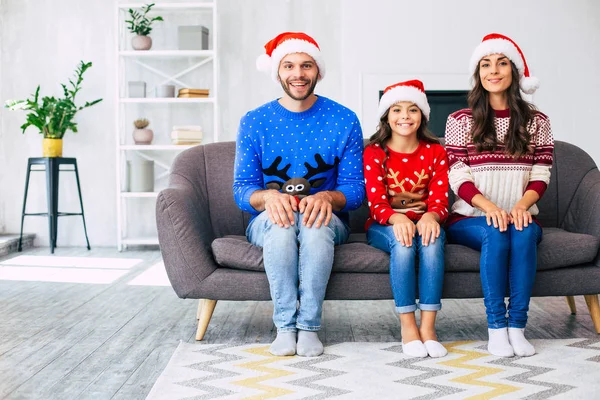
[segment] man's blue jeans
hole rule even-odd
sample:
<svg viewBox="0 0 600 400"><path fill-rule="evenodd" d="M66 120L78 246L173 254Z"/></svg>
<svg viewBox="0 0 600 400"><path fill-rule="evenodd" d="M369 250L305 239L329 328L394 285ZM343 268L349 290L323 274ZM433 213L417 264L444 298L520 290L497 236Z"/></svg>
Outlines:
<svg viewBox="0 0 600 400"><path fill-rule="evenodd" d="M314 225L309 228L301 224L303 214L295 212L295 224L286 229L271 222L266 210L252 220L245 233L252 244L262 247L264 264L270 287L270 291L274 306L273 321L279 332L292 332L297 330L318 331L321 325L322 307L328 282L333 264L334 247L347 241L350 231L349 227L334 214L328 226L321 225L318 229Z"/></svg>
<svg viewBox="0 0 600 400"><path fill-rule="evenodd" d="M481 251L480 264L480 274L489 328L496 329L508 327L517 328L525 328L527 321L527 314L536 272L537 258L537 245L542 239L542 230L536 223L532 223L521 231L516 230L512 223L505 232L487 225L486 218L482 217L466 218L454 223L447 228L448 236L450 242L467 246L473 249ZM508 320L506 316L507 310L504 299L508 288L509 293Z"/></svg>
<svg viewBox="0 0 600 400"><path fill-rule="evenodd" d="M426 311L437 311L441 309L441 298L444 275L444 250L445 234L443 229L440 230L440 235L433 244L423 247L421 237L418 233L413 239L411 247L405 247L395 238L392 226L384 226L374 222L369 228L367 232L368 243L373 246L390 254L390 279L397 313L404 313L414 312L417 308L416 299L416 257L419 257L418 281L419 285L419 309Z"/></svg>

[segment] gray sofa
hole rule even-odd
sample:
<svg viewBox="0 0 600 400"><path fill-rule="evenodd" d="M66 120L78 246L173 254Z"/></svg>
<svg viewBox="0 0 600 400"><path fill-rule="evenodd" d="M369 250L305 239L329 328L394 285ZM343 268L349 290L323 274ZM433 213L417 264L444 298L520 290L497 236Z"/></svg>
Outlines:
<svg viewBox="0 0 600 400"><path fill-rule="evenodd" d="M170 282L179 297L199 299L197 341L202 339L210 321L217 300L270 300L267 278L262 263L262 250L248 243L243 235L250 216L240 211L233 199L232 188L235 142L225 142L194 147L181 153L175 161L170 172L169 187L159 192L156 208L159 243ZM584 295L596 330L600 333L600 307L598 301L600 285L600 173L592 158L577 146L557 141L551 183L539 204L541 212L539 219L544 227L544 235L538 251L538 270L533 296L567 296L571 311L575 313L574 295ZM333 271L329 283L326 298L331 300L392 299L388 273L389 258L387 254L365 244L364 223L368 215L368 208L364 205L351 214L352 235L349 243L336 247ZM481 298L482 294L478 270L479 252L459 245L446 244L446 268L443 298Z"/></svg>

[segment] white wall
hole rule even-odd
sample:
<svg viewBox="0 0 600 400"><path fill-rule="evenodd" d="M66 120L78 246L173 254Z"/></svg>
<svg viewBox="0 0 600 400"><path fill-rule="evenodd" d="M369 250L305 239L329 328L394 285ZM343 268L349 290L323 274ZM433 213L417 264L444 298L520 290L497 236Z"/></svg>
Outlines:
<svg viewBox="0 0 600 400"><path fill-rule="evenodd" d="M600 147L589 145L596 142L600 131L594 117L600 109L600 75L597 70L600 63L600 2L593 0L562 1L558 0L506 0L499 2L472 0L439 1L423 0L418 2L371 0L367 8L360 0L345 0L341 19L342 55L341 63L343 102L361 114L365 136L373 134L376 124L372 104L377 104L377 92L364 92L361 105L360 85L371 88L373 81L382 80L379 89L396 82L395 78L415 76L423 79L426 87L446 85L456 89L469 88L467 66L471 53L485 35L492 32L503 33L513 38L522 49L533 74L541 80L541 86L532 101L550 117L555 138L582 146L600 165Z"/></svg>
<svg viewBox="0 0 600 400"><path fill-rule="evenodd" d="M533 101L551 118L556 138L583 146L600 164L600 147L594 147L598 129L592 118L600 107L600 76L597 72L600 56L596 43L600 42L600 2L593 0L542 0L491 2L468 0L443 1L365 0L217 0L219 13L219 79L221 140L234 140L239 119L245 112L280 95L282 90L267 76L255 71L255 60L266 42L283 30L302 30L314 36L322 48L327 66L327 76L317 87L317 92L349 106L361 116L365 137L375 130L371 109L378 93L370 93L370 87L391 84L399 77L416 76L440 86L468 88L467 65L471 52L485 34L495 31L510 35L522 46L533 73L543 82ZM80 59L95 63L86 75L81 100L90 100L101 97L106 100L78 115L80 134L68 133L65 140L64 156L76 156L79 162L89 234L93 246L116 246L114 122L112 97L115 83L113 46L114 28L114 0L0 0L0 100L26 97L40 83L44 94L60 94L58 83L67 81ZM41 139L33 130L22 136L19 129L25 114L1 110L0 115L0 232L19 232L26 159L41 155ZM58 245L82 246L84 242L80 218L64 217L59 220ZM62 173L61 211L77 210L74 181ZM46 210L44 181L40 174L32 183L29 210ZM43 218L28 217L25 229L38 235L38 245L47 246L47 221Z"/></svg>
<svg viewBox="0 0 600 400"><path fill-rule="evenodd" d="M63 92L58 82L66 83L72 77L79 60L92 61L94 66L84 74L83 89L79 96L80 101L104 98L103 102L81 112L77 117L79 134L68 132L64 139L64 156L75 156L78 160L89 236L93 245L115 245L116 218L115 209L115 163L112 109L114 80L113 53L113 8L110 0L3 0L1 12L2 23L0 27L0 100L27 98L39 84L43 95L59 95ZM41 136L32 128L23 136L18 128L24 123L25 113L3 109L1 127L2 136L0 186L0 210L4 210L3 224L5 232L19 233L27 157L41 157ZM58 228L58 246L83 246L85 242L80 217L59 217ZM59 211L79 211L73 173L61 173L61 192L59 198ZM46 208L45 179L42 173L32 176L28 201L28 212L44 212ZM46 217L27 217L24 231L37 233L37 244L46 246L48 242L48 227Z"/></svg>
<svg viewBox="0 0 600 400"><path fill-rule="evenodd" d="M317 85L316 92L341 102L341 79L339 62L341 57L340 18L340 0L265 0L257 1L217 0L219 16L219 54L220 72L219 93L222 116L220 136L222 140L235 140L239 119L248 111L277 97L281 97L282 91L281 86L272 81L269 75L257 72L255 65L256 58L264 51L264 45L281 32L290 31L303 31L314 37L322 50L327 68L327 77Z"/></svg>
<svg viewBox="0 0 600 400"><path fill-rule="evenodd" d="M103 102L77 115L80 132L75 135L69 132L64 139L64 156L74 156L78 159L89 236L92 246L116 246L116 190L115 186L114 87L116 83L114 60L115 0L0 0L0 100L26 98L40 83L44 94L60 94L59 82L66 82L80 59L95 63L85 76L81 100L104 98ZM341 76L337 73L340 56L339 37L339 0L329 0L324 4L319 0L299 1L266 0L262 1L217 0L219 14L220 78L221 140L234 140L240 117L247 111L280 95L281 89L265 75L258 73L255 68L255 60L268 40L285 30L303 30L315 36L323 49L330 74L318 87L318 92L339 100ZM1 110L0 118L0 232L19 232L27 158L41 156L41 136L32 129L22 136L19 127L24 121L24 113ZM81 246L85 244L80 217L61 217L59 221L58 246ZM46 210L45 183L42 173L31 180L27 209L31 212ZM74 180L67 174L62 172L59 211L78 211ZM24 231L38 234L37 245L46 246L48 242L47 218L27 217ZM153 213L148 219L154 221Z"/></svg>

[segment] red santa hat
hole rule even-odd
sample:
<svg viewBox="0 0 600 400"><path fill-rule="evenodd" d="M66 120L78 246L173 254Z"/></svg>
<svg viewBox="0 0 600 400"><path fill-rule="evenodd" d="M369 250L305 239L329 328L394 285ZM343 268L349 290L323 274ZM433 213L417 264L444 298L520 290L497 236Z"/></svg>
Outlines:
<svg viewBox="0 0 600 400"><path fill-rule="evenodd" d="M406 101L411 102L417 105L421 111L425 119L429 121L430 109L425 92L423 83L419 80L410 80L408 81L400 82L385 88L384 93L380 100L378 110L378 116L380 119L391 106L399 102Z"/></svg>
<svg viewBox="0 0 600 400"><path fill-rule="evenodd" d="M265 53L260 55L256 61L257 70L265 72L270 72L273 80L278 83L278 70L280 62L286 55L294 53L305 53L312 57L318 66L319 72L319 80L325 76L325 64L319 47L316 41L308 35L302 32L285 32L280 34L268 42L265 46Z"/></svg>
<svg viewBox="0 0 600 400"><path fill-rule="evenodd" d="M539 86L539 81L537 78L530 76L530 72L525 58L523 53L517 44L513 40L506 36L496 33L492 33L485 36L481 42L474 51L469 63L470 73L474 73L480 60L485 56L492 54L503 54L511 60L517 68L520 77L519 86L524 93L533 94Z"/></svg>

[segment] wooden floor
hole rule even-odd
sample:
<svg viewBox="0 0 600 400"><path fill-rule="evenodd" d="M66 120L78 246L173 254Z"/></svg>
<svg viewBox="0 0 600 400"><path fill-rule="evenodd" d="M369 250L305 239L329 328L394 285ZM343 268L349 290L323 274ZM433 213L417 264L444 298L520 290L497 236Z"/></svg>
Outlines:
<svg viewBox="0 0 600 400"><path fill-rule="evenodd" d="M35 248L25 252L0 258L0 399L144 399L180 341L194 342L197 301L178 299L165 280L159 251L129 251L120 253L113 249L58 249L52 257L47 248ZM323 328L319 335L325 344L349 341L400 341L400 331L391 301L326 301L324 307ZM271 320L272 307L270 302L218 302L204 341L208 343L268 343L274 338L275 332ZM579 314L571 315L564 298L537 298L532 301L527 334L528 338L597 338L582 296L576 299ZM487 336L484 308L481 299L469 300L445 300L437 324L440 340L485 340Z"/></svg>

